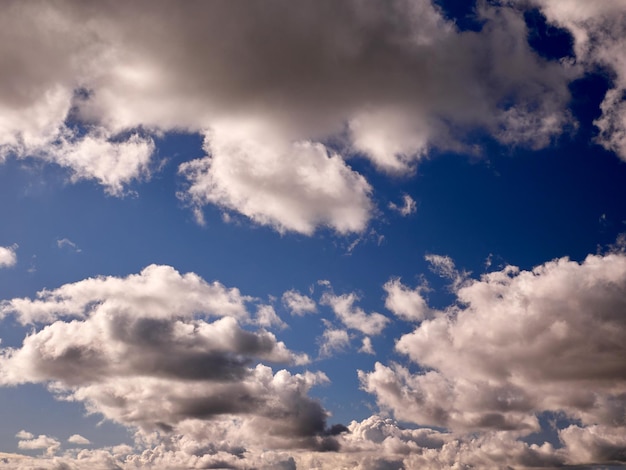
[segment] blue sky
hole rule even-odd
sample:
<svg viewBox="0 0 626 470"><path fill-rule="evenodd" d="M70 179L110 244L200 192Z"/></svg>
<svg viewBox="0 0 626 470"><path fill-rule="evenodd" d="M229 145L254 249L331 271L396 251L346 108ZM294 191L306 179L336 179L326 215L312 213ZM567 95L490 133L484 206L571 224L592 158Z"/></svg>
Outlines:
<svg viewBox="0 0 626 470"><path fill-rule="evenodd" d="M626 203L626 67L623 1L434 2L417 0L389 2L150 3L72 2L8 2L0 24L0 62L7 78L0 86L0 454L0 468L358 468L363 469L620 467L626 463Z"/></svg>

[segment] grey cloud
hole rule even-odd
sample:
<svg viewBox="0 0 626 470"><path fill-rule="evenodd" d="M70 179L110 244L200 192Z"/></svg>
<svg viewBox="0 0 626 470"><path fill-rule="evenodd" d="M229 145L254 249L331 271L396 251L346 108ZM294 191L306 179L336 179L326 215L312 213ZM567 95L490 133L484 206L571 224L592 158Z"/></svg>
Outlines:
<svg viewBox="0 0 626 470"><path fill-rule="evenodd" d="M323 225L342 233L363 232L374 211L369 184L344 161L353 154L368 157L380 171L410 175L418 161L428 156L432 147L470 151L462 137L476 128L484 129L505 144L545 146L571 120L565 109L569 100L568 83L579 71L562 63L544 61L530 49L521 12L503 5L482 5L476 13L485 24L481 32L458 31L430 1L360 2L304 1L296 7L285 0L250 4L192 1L181 4L163 1L123 3L107 1L87 3L69 0L54 2L10 2L2 18L0 58L12 77L0 86L0 105L5 108L6 123L0 136L1 156L36 157L70 168L74 179L94 178L112 194L122 195L130 182L150 177L155 165L151 132L182 129L205 134L207 156L179 168L190 185L180 194L200 215L202 205L212 204L241 213L257 223L269 225L278 230L310 234ZM84 137L73 131L68 120L91 129ZM258 205L253 197L260 193L265 204ZM337 142L332 151L320 143ZM121 134L132 136L119 142Z"/></svg>
<svg viewBox="0 0 626 470"><path fill-rule="evenodd" d="M276 372L261 364L252 366L258 360L280 363L303 363L307 356L293 353L269 331L244 331L236 318L249 319L244 303L247 299L235 289L229 290L217 283L209 284L193 273L182 275L167 266L150 266L137 275L89 279L44 292L36 299L13 299L3 304L9 313L30 318L57 320L28 334L19 348L6 348L0 351L0 384L44 383L59 398L84 403L88 411L147 432L175 433L178 427L189 421L212 423L240 418L240 427L229 432L235 435L246 425L248 440L282 448L308 448L335 451L339 445L326 426L327 413L319 402L308 396L309 387L329 380L321 373L291 374L284 370ZM208 315L220 317L212 322L204 320Z"/></svg>

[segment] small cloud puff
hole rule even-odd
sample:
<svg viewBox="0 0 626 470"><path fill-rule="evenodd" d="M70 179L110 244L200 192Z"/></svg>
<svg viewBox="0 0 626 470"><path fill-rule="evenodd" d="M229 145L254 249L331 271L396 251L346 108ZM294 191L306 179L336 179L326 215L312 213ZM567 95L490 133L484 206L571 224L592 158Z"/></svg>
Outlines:
<svg viewBox="0 0 626 470"><path fill-rule="evenodd" d="M397 212L404 217L406 217L415 213L417 209L417 204L415 200L408 194L403 194L403 205L398 205L392 202L389 203L389 208Z"/></svg>
<svg viewBox="0 0 626 470"><path fill-rule="evenodd" d="M12 245L4 247L0 245L0 268L5 267L10 267L14 266L17 262L17 258L16 251L18 247L17 243Z"/></svg>
<svg viewBox="0 0 626 470"><path fill-rule="evenodd" d="M67 442L74 444L81 445L90 445L91 443L88 439L78 434L75 434L70 436L67 440Z"/></svg>
<svg viewBox="0 0 626 470"><path fill-rule="evenodd" d="M292 315L302 316L308 313L317 313L317 307L315 301L309 297L302 294L295 290L289 290L284 293L282 297L282 302L290 311Z"/></svg>

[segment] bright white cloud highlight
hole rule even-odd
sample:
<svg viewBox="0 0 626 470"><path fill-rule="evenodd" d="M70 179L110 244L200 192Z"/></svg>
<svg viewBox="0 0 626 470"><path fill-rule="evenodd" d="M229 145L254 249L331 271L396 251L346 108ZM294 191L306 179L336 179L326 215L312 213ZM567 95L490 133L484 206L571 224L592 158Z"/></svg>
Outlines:
<svg viewBox="0 0 626 470"><path fill-rule="evenodd" d="M284 293L282 297L283 304L289 309L292 315L301 316L310 313L317 313L317 307L315 301L309 297L302 294L295 290L289 290Z"/></svg>
<svg viewBox="0 0 626 470"><path fill-rule="evenodd" d="M422 286L412 289L402 284L400 279L390 279L383 287L387 294L385 301L385 307L397 316L406 321L420 321L429 317L433 312L428 305L422 293L426 288Z"/></svg>
<svg viewBox="0 0 626 470"><path fill-rule="evenodd" d="M626 430L626 381L625 346L621 339L626 332L626 254L611 253L604 255L590 255L581 264L564 258L546 263L528 272L511 266L482 276L480 280L467 281L456 290L459 304L449 307L446 313L424 321L411 333L401 336L395 348L429 371L413 375L405 366L377 364L373 372L359 372L363 388L376 395L380 404L393 410L397 417L418 423L442 426L456 430L487 429L532 431L538 429L537 414L545 411L562 412L586 426L605 426Z"/></svg>
<svg viewBox="0 0 626 470"><path fill-rule="evenodd" d="M10 267L14 266L17 262L17 256L16 251L19 245L15 244L7 247L0 246L0 268L6 267Z"/></svg>
<svg viewBox="0 0 626 470"><path fill-rule="evenodd" d="M380 313L374 312L367 314L363 309L353 304L360 299L355 293L346 294L338 296L330 293L325 293L320 302L331 307L339 320L348 328L359 331L366 335L377 335L381 333L390 319Z"/></svg>
<svg viewBox="0 0 626 470"><path fill-rule="evenodd" d="M78 434L72 434L67 440L68 442L72 444L83 445L90 445L91 443L88 439Z"/></svg>
<svg viewBox="0 0 626 470"><path fill-rule="evenodd" d="M182 164L179 172L191 182L188 190L180 196L197 206L215 204L225 209L240 212L259 224L270 225L280 232L291 231L311 235L318 226L327 226L342 234L362 231L367 225L372 207L369 195L372 189L363 177L349 168L339 155L330 153L322 144L303 142L286 145L282 142L251 137L247 129L220 128L208 135L204 145L210 156Z"/></svg>

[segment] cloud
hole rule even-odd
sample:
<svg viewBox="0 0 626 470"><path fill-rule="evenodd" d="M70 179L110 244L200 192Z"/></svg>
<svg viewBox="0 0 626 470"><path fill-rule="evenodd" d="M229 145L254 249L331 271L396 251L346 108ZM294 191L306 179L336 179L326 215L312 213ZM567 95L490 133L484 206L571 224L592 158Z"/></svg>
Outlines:
<svg viewBox="0 0 626 470"><path fill-rule="evenodd" d="M59 249L68 248L77 253L79 253L82 251L74 242L67 238L63 238L61 239L57 239L57 246Z"/></svg>
<svg viewBox="0 0 626 470"><path fill-rule="evenodd" d="M81 445L90 445L91 443L88 439L78 434L72 434L67 440L67 442L74 444Z"/></svg>
<svg viewBox="0 0 626 470"><path fill-rule="evenodd" d="M456 269L454 261L448 256L430 254L425 256L425 260L430 264L431 271L443 278L451 280L452 282L451 288L454 290L458 289L462 284L470 273L466 272L461 272Z"/></svg>
<svg viewBox="0 0 626 470"><path fill-rule="evenodd" d="M354 303L360 299L355 293L346 294L338 296L327 292L321 298L320 303L331 307L338 318L346 327L359 331L366 335L376 335L380 334L390 320L385 316L379 313L375 312L368 314L359 307L354 306Z"/></svg>
<svg viewBox="0 0 626 470"><path fill-rule="evenodd" d="M10 246L4 247L0 246L0 268L6 267L10 267L14 266L17 262L17 258L16 251L19 245L15 244Z"/></svg>
<svg viewBox="0 0 626 470"><path fill-rule="evenodd" d="M407 194L403 194L403 205L399 206L392 202L389 203L389 208L397 212L404 217L408 216L416 212L417 208L417 205L415 201L411 196Z"/></svg>
<svg viewBox="0 0 626 470"><path fill-rule="evenodd" d="M270 327L275 326L281 329L287 328L287 324L279 318L274 309L271 305L262 305L258 307L256 315L256 322L259 326L266 327Z"/></svg>
<svg viewBox="0 0 626 470"><path fill-rule="evenodd" d="M292 315L302 316L308 313L317 313L317 307L315 301L309 297L302 294L295 290L289 290L284 293L282 297L283 304L289 309Z"/></svg>
<svg viewBox="0 0 626 470"><path fill-rule="evenodd" d="M601 105L602 114L594 123L600 131L597 141L608 150L615 152L622 160L626 160L626 105L624 101L624 93L626 89L626 60L623 52L626 47L626 28L625 24L626 12L623 1L602 0L595 2L586 2L582 0L575 0L568 2L552 2L544 0L533 0L541 9L549 21L569 31L573 35L576 60L588 70L593 71L596 66L604 67L612 71L612 88L608 90Z"/></svg>
<svg viewBox="0 0 626 470"><path fill-rule="evenodd" d="M362 345L359 351L366 354L375 355L375 352L370 338L366 336L367 337L364 337L362 341Z"/></svg>
<svg viewBox="0 0 626 470"><path fill-rule="evenodd" d="M321 357L329 357L333 355L333 353L345 350L350 344L350 338L347 331L342 329L336 329L328 327L323 333L320 339L320 348L319 353Z"/></svg>
<svg viewBox="0 0 626 470"><path fill-rule="evenodd" d="M419 286L415 289L411 289L401 283L400 279L396 278L391 278L383 287L387 294L385 301L385 307L397 316L406 321L420 321L431 316L433 312L422 295L422 292L427 288L424 286Z"/></svg>
<svg viewBox="0 0 626 470"><path fill-rule="evenodd" d="M363 231L371 215L372 205L369 197L371 187L362 176L352 170L339 155L330 153L324 145L303 141L286 146L283 142L270 140L265 136L256 140L250 134L265 132L230 126L212 132L205 142L205 148L211 156L181 164L180 173L189 180L190 186L181 196L197 207L211 203L226 209L240 212L259 224L271 226L280 232L291 231L311 235L318 226L327 226L343 234Z"/></svg>
<svg viewBox="0 0 626 470"><path fill-rule="evenodd" d="M100 277L65 285L55 290L40 292L37 299L14 299L3 304L4 313L15 314L24 321L47 322L45 326L28 334L19 348L5 348L0 353L0 384L44 383L60 399L83 402L89 412L102 414L105 418L149 432L157 430L168 433L187 422L212 423L239 421L237 429L246 428L251 442L282 447L323 448L337 444L325 434L327 413L319 403L306 394L311 387L329 381L323 373L292 374L283 369L276 372L257 361L288 364L301 364L308 361L306 355L293 353L271 333L264 330L250 331L241 328L239 320L251 322L244 303L251 299L243 296L235 289L227 289L218 283L209 284L193 273L181 275L171 267L154 265L126 278Z"/></svg>
<svg viewBox="0 0 626 470"><path fill-rule="evenodd" d="M245 303L252 299L242 295L237 288L228 289L218 282L209 283L193 273L181 274L170 266L149 265L138 274L129 275L125 278L100 276L64 285L54 290L43 290L38 293L36 299L16 298L0 303L0 315L15 314L21 323L51 322L60 317L85 318L93 307L97 306L99 311L110 309L130 312L135 311L140 312L147 317L157 319L168 319L176 316L189 318L200 312L213 317L229 316L245 321L250 318Z"/></svg>
<svg viewBox="0 0 626 470"><path fill-rule="evenodd" d="M603 255L590 255L581 263L564 258L548 262L527 272L512 266L483 275L479 280L468 280L456 290L457 302L441 313L421 322L413 332L402 336L396 344L396 350L406 355L423 370L417 374L400 364L385 365L377 363L373 372L358 372L363 388L376 396L380 405L393 411L398 418L424 425L435 425L462 432L473 430L514 430L524 434L539 430L538 414L546 411L559 412L584 427L600 425L623 433L626 428L626 371L623 359L626 352L622 338L626 331L626 319L623 314L626 307L626 256L619 251Z"/></svg>
<svg viewBox="0 0 626 470"><path fill-rule="evenodd" d="M571 120L566 108L570 98L567 84L579 74L579 67L540 58L529 46L522 11L503 5L481 5L476 12L482 31L459 31L429 0L382 2L307 2L296 8L280 1L266 5L236 5L231 2L194 2L181 5L164 1L118 5L105 1L94 5L68 0L39 6L15 1L5 9L0 30L0 61L12 74L0 88L0 158L37 158L69 168L72 180L93 179L114 195L125 195L131 182L149 178L158 164L152 136L181 130L205 135L205 156L182 164L179 171L189 184L179 195L191 204L200 220L202 206L212 204L278 230L309 234L324 226L341 233L362 232L374 213L370 184L346 163L348 158L367 157L378 170L397 175L412 174L418 162L430 156L432 148L476 152L465 138L478 128L505 144L545 147ZM141 15L141 26L133 19Z"/></svg>
<svg viewBox="0 0 626 470"><path fill-rule="evenodd" d="M25 430L20 430L16 435L17 438L21 440L30 440L34 438L36 436L35 435Z"/></svg>
<svg viewBox="0 0 626 470"><path fill-rule="evenodd" d="M22 438L18 443L18 448L25 450L37 450L44 449L46 455L53 455L59 450L60 446L60 442L54 438L44 435L40 435L37 437L31 436L33 437ZM26 434L30 435L31 434L22 432L17 435L18 439L20 434Z"/></svg>

